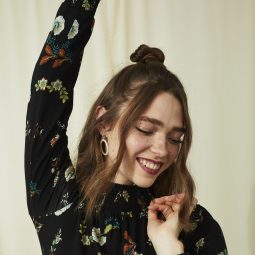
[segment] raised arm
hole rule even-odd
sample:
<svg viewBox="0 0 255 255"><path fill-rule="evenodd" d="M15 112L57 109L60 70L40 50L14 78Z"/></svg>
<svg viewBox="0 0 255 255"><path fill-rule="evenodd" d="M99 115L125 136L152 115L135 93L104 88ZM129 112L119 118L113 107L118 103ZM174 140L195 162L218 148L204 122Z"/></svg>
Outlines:
<svg viewBox="0 0 255 255"><path fill-rule="evenodd" d="M77 198L77 186L75 180L74 172L67 147L68 139L66 133L68 122L73 106L73 89L78 75L84 48L91 35L94 22L94 15L98 4L100 0L65 0L61 5L56 16L53 27L48 36L34 70L31 86L31 95L27 110L26 125L25 156L25 172L27 192L27 201L29 212L31 216L47 215L71 206Z"/></svg>

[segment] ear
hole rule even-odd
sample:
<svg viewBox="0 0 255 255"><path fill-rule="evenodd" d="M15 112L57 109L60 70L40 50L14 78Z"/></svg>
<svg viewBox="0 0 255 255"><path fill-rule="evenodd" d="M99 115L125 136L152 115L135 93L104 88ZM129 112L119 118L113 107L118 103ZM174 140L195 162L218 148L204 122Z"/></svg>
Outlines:
<svg viewBox="0 0 255 255"><path fill-rule="evenodd" d="M100 118L101 116L107 112L108 111L104 108L106 107L104 107L100 105L101 106L97 106L95 113L96 119ZM105 135L106 135L106 134L109 129L108 125L106 125L102 123L101 125L100 123L99 130L99 131L102 136Z"/></svg>

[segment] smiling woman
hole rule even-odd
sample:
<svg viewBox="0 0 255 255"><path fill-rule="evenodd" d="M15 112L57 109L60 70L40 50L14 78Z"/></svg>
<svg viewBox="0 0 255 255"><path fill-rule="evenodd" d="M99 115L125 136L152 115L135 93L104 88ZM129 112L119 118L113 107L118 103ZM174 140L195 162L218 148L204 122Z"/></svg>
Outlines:
<svg viewBox="0 0 255 255"><path fill-rule="evenodd" d="M50 32L36 66L33 76L31 90L31 98L27 108L25 162L28 208L38 234L43 254L131 255L222 254L228 254L221 228L208 212L194 200L194 182L186 166L186 162L192 139L192 131L185 91L179 79L164 66L164 53L159 49L141 45L131 56L132 64L124 68L111 79L92 106L84 128L78 149L77 161L72 164L67 146L66 130L73 103L73 90L79 69L84 48L90 37L94 23L94 16L99 0L83 1L74 1L66 0L62 4L57 14L52 31Z"/></svg>
<svg viewBox="0 0 255 255"><path fill-rule="evenodd" d="M130 184L134 183L141 187L151 187L159 175L170 167L177 158L181 146L175 141L178 139L173 132L173 127L182 125L182 112L180 103L170 93L163 92L156 96L142 117L139 119L135 128L131 128L126 140L126 150L121 164L117 172L114 182L125 184ZM109 134L112 131L107 131L106 136L114 140L117 138ZM113 142L108 140L110 146ZM168 107L170 111L165 111ZM108 155L112 158L116 158L115 157ZM174 140L174 134L176 138Z"/></svg>

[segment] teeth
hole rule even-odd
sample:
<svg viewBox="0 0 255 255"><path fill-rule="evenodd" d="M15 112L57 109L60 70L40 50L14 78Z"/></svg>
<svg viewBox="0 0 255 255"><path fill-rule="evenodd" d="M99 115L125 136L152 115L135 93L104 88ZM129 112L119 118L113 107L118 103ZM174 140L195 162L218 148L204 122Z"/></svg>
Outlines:
<svg viewBox="0 0 255 255"><path fill-rule="evenodd" d="M139 159L139 162L145 166L146 167L151 169L156 170L160 168L160 164L155 164L150 162L143 159Z"/></svg>

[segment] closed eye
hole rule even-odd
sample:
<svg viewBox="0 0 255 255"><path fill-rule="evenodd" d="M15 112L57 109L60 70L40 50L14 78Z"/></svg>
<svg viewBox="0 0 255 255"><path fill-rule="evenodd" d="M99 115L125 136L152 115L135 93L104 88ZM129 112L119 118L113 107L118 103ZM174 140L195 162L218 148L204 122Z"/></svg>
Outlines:
<svg viewBox="0 0 255 255"><path fill-rule="evenodd" d="M137 127L135 128L140 132L145 135L151 135L154 133L151 131L149 131L141 129Z"/></svg>
<svg viewBox="0 0 255 255"><path fill-rule="evenodd" d="M153 134L153 131L150 131L146 130L136 127L137 130L144 135L148 136ZM168 138L168 139L170 143L176 145L181 144L184 142L181 140L170 138Z"/></svg>
<svg viewBox="0 0 255 255"><path fill-rule="evenodd" d="M180 140L169 138L170 143L177 145L178 144L182 144L183 142L184 141Z"/></svg>

